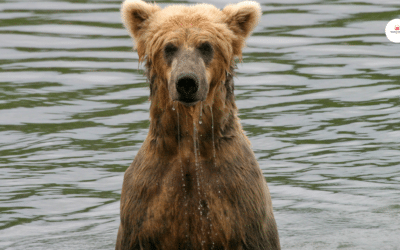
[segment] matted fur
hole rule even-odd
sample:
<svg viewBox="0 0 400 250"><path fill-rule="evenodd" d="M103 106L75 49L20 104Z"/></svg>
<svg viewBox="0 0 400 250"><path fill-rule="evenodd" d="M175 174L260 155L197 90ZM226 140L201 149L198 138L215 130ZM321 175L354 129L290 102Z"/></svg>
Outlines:
<svg viewBox="0 0 400 250"><path fill-rule="evenodd" d="M271 200L268 188L250 145L249 141L242 130L234 97L233 73L235 57L241 59L245 41L257 24L261 16L261 9L258 3L251 1L228 5L222 11L209 4L185 5L172 5L162 9L154 4L149 4L139 0L126 0L122 5L121 11L123 22L133 39L141 62L145 62L150 83L150 115L151 121L148 135L132 164L125 173L121 197L121 222L118 234L116 249L162 249L167 250L234 249L243 250L280 249L278 233L273 213ZM193 54L194 58L198 58L204 72L199 72L206 81L205 98L190 107L172 99L170 91L174 91L174 68L178 62L167 63L163 52L166 44L173 44L185 53L197 53L196 48L204 42L210 43L214 51L211 61L206 64Z"/></svg>

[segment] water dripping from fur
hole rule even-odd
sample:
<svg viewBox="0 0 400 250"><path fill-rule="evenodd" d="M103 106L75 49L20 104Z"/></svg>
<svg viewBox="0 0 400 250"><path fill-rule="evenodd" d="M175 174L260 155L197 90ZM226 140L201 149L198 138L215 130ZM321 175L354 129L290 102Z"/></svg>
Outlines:
<svg viewBox="0 0 400 250"><path fill-rule="evenodd" d="M187 136L189 134L188 129L189 126L188 125L187 114L186 116L186 126L187 130L186 132Z"/></svg>
<svg viewBox="0 0 400 250"><path fill-rule="evenodd" d="M210 226L207 232L208 235L211 235L212 231L212 222L208 212L206 215L206 219L207 220L202 223L202 229L203 237L205 237L205 232L204 227L208 221L209 226ZM194 137L197 143L197 150L199 159L200 159L201 153L200 148L200 142L198 134L198 129L195 130L195 135ZM204 210L209 211L209 203L205 202L205 208L201 201L201 195L199 192L199 210L200 208L203 212L206 211ZM200 173L200 183L205 183L204 180L204 174L201 162L201 160L198 161ZM202 119L202 115L203 103L201 102L199 114L199 124L202 124L201 119ZM202 194L206 202L208 200L207 193L204 189ZM211 249L214 249L215 244L213 240L212 241L212 245ZM204 245L205 241L202 241L202 246ZM200 216L202 216L202 212L201 214L200 212ZM202 217L200 218L202 221Z"/></svg>
<svg viewBox="0 0 400 250"><path fill-rule="evenodd" d="M185 216L187 216L187 208L188 204L187 197L187 192L185 183L185 179L183 169L183 165L182 161L180 143L181 143L180 136L180 125L179 120L180 122L179 115L179 111L180 110L176 109L177 113L177 117L178 139L178 152L181 168L180 166L182 178L182 186L184 193L184 200L185 212ZM189 226L187 222L186 223L186 232L189 232ZM173 106L172 110L175 110L175 102L173 102ZM188 241L189 236L190 235L186 234L186 238Z"/></svg>
<svg viewBox="0 0 400 250"><path fill-rule="evenodd" d="M226 101L226 94L225 97L223 100L223 111L225 109ZM221 95L223 95L223 92L224 82L221 82L221 90L220 88L221 92ZM227 89L226 91L228 91ZM225 83L226 85L226 82Z"/></svg>
<svg viewBox="0 0 400 250"><path fill-rule="evenodd" d="M199 156L200 158L199 142L198 137L198 133L195 122L193 122L193 141L194 145L195 163L195 168L197 183L197 188L199 199L199 204L198 208L200 216L201 225L201 229L203 238L204 239L205 238L203 217L202 219L204 209L202 204L201 202L202 198L201 191L200 180L202 176L202 170L200 161ZM202 248L203 246L205 241L203 240L201 242Z"/></svg>
<svg viewBox="0 0 400 250"><path fill-rule="evenodd" d="M210 106L210 107L212 122L211 131L212 129L212 136L213 152L213 156L215 170L217 168L216 163L216 152L215 148L214 131L214 124L213 117L212 106ZM219 184L219 175L218 178L216 178L217 187ZM218 194L220 195L221 193L219 189L218 190ZM216 231L215 236L219 235L218 234ZM212 249L214 249L214 241L213 244ZM222 198L219 196L218 196L218 197ZM221 218L222 220L222 217Z"/></svg>
<svg viewBox="0 0 400 250"><path fill-rule="evenodd" d="M212 132L212 136L213 150L213 155L215 169L216 167L216 153L215 148L214 133L214 124L213 117L212 106L210 106L211 115L212 121L212 128L211 126L212 130L211 128Z"/></svg>
<svg viewBox="0 0 400 250"><path fill-rule="evenodd" d="M203 106L201 101L200 108L199 122L199 124L202 124L202 112Z"/></svg>

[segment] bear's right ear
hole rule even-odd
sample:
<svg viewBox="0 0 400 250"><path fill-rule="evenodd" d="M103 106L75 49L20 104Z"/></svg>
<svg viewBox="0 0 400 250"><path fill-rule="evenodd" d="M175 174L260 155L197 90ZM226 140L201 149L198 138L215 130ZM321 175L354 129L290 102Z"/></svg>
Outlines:
<svg viewBox="0 0 400 250"><path fill-rule="evenodd" d="M143 34L143 23L147 20L156 12L160 10L160 7L155 4L149 4L143 1L139 0L125 0L122 5L121 10L121 14L123 23L126 28L130 33L130 34L137 42L139 37Z"/></svg>

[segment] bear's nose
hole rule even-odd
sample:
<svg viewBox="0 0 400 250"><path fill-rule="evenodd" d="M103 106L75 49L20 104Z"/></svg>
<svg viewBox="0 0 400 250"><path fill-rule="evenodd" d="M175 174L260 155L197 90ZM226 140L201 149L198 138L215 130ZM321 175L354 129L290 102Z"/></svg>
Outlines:
<svg viewBox="0 0 400 250"><path fill-rule="evenodd" d="M191 102L195 101L195 95L199 88L198 79L195 74L186 74L188 73L179 75L176 86L178 92L180 96L179 100L186 102Z"/></svg>

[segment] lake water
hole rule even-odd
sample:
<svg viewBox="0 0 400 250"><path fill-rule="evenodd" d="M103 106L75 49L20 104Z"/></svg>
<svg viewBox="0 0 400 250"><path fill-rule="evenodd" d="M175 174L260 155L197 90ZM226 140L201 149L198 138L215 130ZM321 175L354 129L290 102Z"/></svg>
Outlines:
<svg viewBox="0 0 400 250"><path fill-rule="evenodd" d="M235 92L241 120L269 185L283 249L400 249L400 44L391 43L385 36L386 23L400 16L400 0L377 1L266 0L262 2L263 16L254 34L248 41L242 64L238 64ZM147 134L149 123L149 91L136 53L132 52L132 43L120 20L119 8L121 1L11 1L0 1L0 249L113 249L119 224L119 201L124 171L132 161ZM227 4L227 0L209 2L221 8Z"/></svg>

